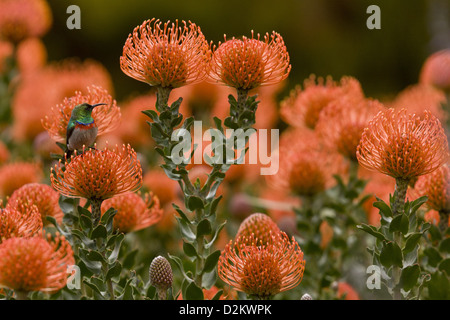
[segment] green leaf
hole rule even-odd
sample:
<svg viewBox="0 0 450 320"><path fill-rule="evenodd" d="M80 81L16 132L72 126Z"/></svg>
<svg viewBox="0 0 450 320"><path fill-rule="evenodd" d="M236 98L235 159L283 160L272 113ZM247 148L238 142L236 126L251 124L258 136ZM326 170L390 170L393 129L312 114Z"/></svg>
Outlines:
<svg viewBox="0 0 450 320"><path fill-rule="evenodd" d="M183 275L184 279L189 282L191 282L194 280L189 276L188 276L184 270L183 266L183 262L182 261L179 257L168 254L168 257L176 264L180 271Z"/></svg>
<svg viewBox="0 0 450 320"><path fill-rule="evenodd" d="M209 220L208 219L204 219L198 224L197 229L197 238L202 236L211 234L212 230L211 224Z"/></svg>
<svg viewBox="0 0 450 320"><path fill-rule="evenodd" d="M379 240L383 241L387 239L386 238L382 233L378 231L376 227L368 225L363 223L364 224L358 225L357 224L357 228L362 230L370 234L375 237Z"/></svg>
<svg viewBox="0 0 450 320"><path fill-rule="evenodd" d="M220 300L221 295L223 294L223 290L222 289L218 291L211 300Z"/></svg>
<svg viewBox="0 0 450 320"><path fill-rule="evenodd" d="M443 260L439 263L438 268L439 270L447 272L445 273L450 276L450 258L446 258L448 259Z"/></svg>
<svg viewBox="0 0 450 320"><path fill-rule="evenodd" d="M439 271L435 271L431 276L431 278L427 285L429 297L428 298L432 300L450 300L450 280L448 276L444 273Z"/></svg>
<svg viewBox="0 0 450 320"><path fill-rule="evenodd" d="M191 282L187 287L185 292L185 296L183 298L187 300L204 300L204 297L202 289L197 286L194 282Z"/></svg>
<svg viewBox="0 0 450 320"><path fill-rule="evenodd" d="M172 203L172 205L178 213L180 216L182 220L184 220L185 223L190 224L191 224L191 222L184 212L181 210L179 206L174 203Z"/></svg>
<svg viewBox="0 0 450 320"><path fill-rule="evenodd" d="M120 250L121 245L124 238L124 234L120 234L116 236L115 235L114 247L113 251L111 253L108 257L108 263L110 263L110 264L116 261L118 257Z"/></svg>
<svg viewBox="0 0 450 320"><path fill-rule="evenodd" d="M190 257L194 257L198 256L197 251L193 245L187 242L184 242L183 240L183 250L186 255Z"/></svg>
<svg viewBox="0 0 450 320"><path fill-rule="evenodd" d="M200 209L204 209L204 204L202 199L196 196L190 196L187 201L187 206L190 211L194 211Z"/></svg>
<svg viewBox="0 0 450 320"><path fill-rule="evenodd" d="M406 242L403 251L405 253L407 253L413 250L419 242L422 236L422 233L418 232L410 234L406 239Z"/></svg>
<svg viewBox="0 0 450 320"><path fill-rule="evenodd" d="M220 257L221 253L221 251L220 250L216 250L207 257L205 263L202 273L206 273L210 272L214 270Z"/></svg>
<svg viewBox="0 0 450 320"><path fill-rule="evenodd" d="M429 247L424 250L425 257L426 256L428 259L428 264L433 267L437 267L437 266L443 258L442 257L438 251L434 248L433 247Z"/></svg>
<svg viewBox="0 0 450 320"><path fill-rule="evenodd" d="M227 221L225 221L222 223L217 227L211 240L205 244L205 248L208 249L211 247L217 238L220 232L225 225L226 225Z"/></svg>
<svg viewBox="0 0 450 320"><path fill-rule="evenodd" d="M176 217L178 224L180 228L181 233L183 237L184 238L189 242L193 242L196 238L196 236L191 229L190 225L185 222L184 220L177 217Z"/></svg>
<svg viewBox="0 0 450 320"><path fill-rule="evenodd" d="M106 239L107 235L107 231L104 225L99 224L97 227L95 227L90 236L91 239L95 239L99 238Z"/></svg>
<svg viewBox="0 0 450 320"><path fill-rule="evenodd" d="M442 235L441 232L437 226L433 224L431 224L429 230L429 234L432 242L433 241L440 241L442 239Z"/></svg>
<svg viewBox="0 0 450 320"><path fill-rule="evenodd" d="M116 260L112 267L110 267L106 275L106 280L110 280L112 278L120 276L120 274L122 270L122 266L120 262Z"/></svg>
<svg viewBox="0 0 450 320"><path fill-rule="evenodd" d="M402 270L400 280L400 286L406 291L410 291L417 283L420 273L420 269L419 265L415 264L416 265L409 266L403 269Z"/></svg>
<svg viewBox="0 0 450 320"><path fill-rule="evenodd" d="M409 225L409 221L408 217L404 214L400 214L393 218L390 224L389 229L390 233L397 232L401 232L402 234L406 234L408 233Z"/></svg>
<svg viewBox="0 0 450 320"><path fill-rule="evenodd" d="M92 222L91 218L83 214L81 214L80 217L80 224L83 230L86 230L88 233L92 228Z"/></svg>
<svg viewBox="0 0 450 320"><path fill-rule="evenodd" d="M447 238L440 242L439 247L439 251L442 253L450 253L450 238Z"/></svg>
<svg viewBox="0 0 450 320"><path fill-rule="evenodd" d="M104 258L99 252L95 251L89 251L86 255L87 258L92 261L100 261L100 262L104 261Z"/></svg>
<svg viewBox="0 0 450 320"><path fill-rule="evenodd" d="M381 251L380 256L380 261L386 268L390 268L391 266L395 266L402 267L403 262L402 264L403 259L401 250L399 246L395 243L393 242L386 242L388 243L384 243L384 245Z"/></svg>
<svg viewBox="0 0 450 320"><path fill-rule="evenodd" d="M427 196L423 196L411 202L410 203L410 210L409 214L415 214L418 209L425 203L428 201L428 197Z"/></svg>
<svg viewBox="0 0 450 320"><path fill-rule="evenodd" d="M146 115L152 119L154 122L157 118L158 120L158 115L156 111L152 110L145 110L141 112Z"/></svg>
<svg viewBox="0 0 450 320"><path fill-rule="evenodd" d="M377 201L375 201L372 205L380 210L380 214L385 217L392 217L393 215L391 208L382 200L378 198L377 197Z"/></svg>

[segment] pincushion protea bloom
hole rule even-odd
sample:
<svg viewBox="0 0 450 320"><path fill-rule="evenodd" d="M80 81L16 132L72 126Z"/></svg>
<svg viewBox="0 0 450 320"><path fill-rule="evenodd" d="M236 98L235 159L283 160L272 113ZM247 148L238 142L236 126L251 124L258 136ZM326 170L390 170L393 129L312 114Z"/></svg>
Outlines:
<svg viewBox="0 0 450 320"><path fill-rule="evenodd" d="M364 131L357 149L357 158L360 164L369 170L375 170L395 178L407 181L432 172L447 162L449 155L447 138L439 120L426 110L421 116L408 113L406 109L398 110L388 109L378 113L370 122L368 126Z"/></svg>
<svg viewBox="0 0 450 320"><path fill-rule="evenodd" d="M57 234L53 239L48 234L47 239L40 236L36 236L28 238L11 238L4 241L0 246L0 285L15 290L16 295L26 295L28 292L37 291L52 293L56 292L65 287L67 278L67 266L75 264L72 248L69 243L63 236Z"/></svg>
<svg viewBox="0 0 450 320"><path fill-rule="evenodd" d="M106 105L97 106L92 112L92 116L98 129L97 136L113 131L120 125L121 114L120 109L112 98L108 91L99 86L92 85L86 88L87 93L85 95L80 91L76 91L74 96L65 98L63 103L51 108L50 115L45 116L41 121L43 126L48 132L51 138L58 142L66 142L66 132L72 111L76 106L83 103L87 103L92 105L100 103L104 103Z"/></svg>
<svg viewBox="0 0 450 320"><path fill-rule="evenodd" d="M16 43L28 37L39 37L45 34L51 26L52 20L51 11L48 3L44 0L0 0L0 38Z"/></svg>
<svg viewBox="0 0 450 320"><path fill-rule="evenodd" d="M264 245L248 245L245 243L260 243L257 238L252 237L242 242L238 240L233 244L231 240L220 256L218 264L218 273L220 278L226 283L234 287L236 290L244 292L251 296L255 296L260 299L267 299L278 293L289 290L297 286L302 280L305 267L305 261L303 258L303 253L294 238L290 239L283 231L280 237L274 237L272 241Z"/></svg>
<svg viewBox="0 0 450 320"><path fill-rule="evenodd" d="M152 86L172 88L176 88L203 80L206 76L206 67L210 59L211 54L210 47L205 38L200 28L195 23L182 21L183 26L178 26L178 20L174 23L167 22L162 25L162 21L154 19L144 21L141 25L136 27L128 37L123 49L123 54L120 58L120 65L123 72L134 79L147 83Z"/></svg>
<svg viewBox="0 0 450 320"><path fill-rule="evenodd" d="M335 100L347 96L353 99L363 99L364 95L360 84L358 80L352 77L343 77L338 84L330 76L323 78L312 75L304 81L303 89L299 86L292 90L289 96L281 102L280 111L281 118L287 123L294 127L306 127L310 129L315 129L320 116L321 111L330 103Z"/></svg>
<svg viewBox="0 0 450 320"><path fill-rule="evenodd" d="M24 205L19 208L15 207L0 208L0 244L7 239L17 237L30 237L35 235L42 230L43 225L42 223L41 216L36 206Z"/></svg>
<svg viewBox="0 0 450 320"><path fill-rule="evenodd" d="M383 110L384 106L376 100L355 98L351 96L346 96L331 102L323 109L321 113L315 129L328 148L335 150L351 161L357 162L356 154L356 150L361 138L362 133L369 122L378 112Z"/></svg>
<svg viewBox="0 0 450 320"><path fill-rule="evenodd" d="M445 212L450 213L450 168L448 164L445 164L433 172L426 175L421 176L417 181L411 191L414 196L419 197L425 195L429 198L426 204L428 208L441 212Z"/></svg>
<svg viewBox="0 0 450 320"><path fill-rule="evenodd" d="M322 142L314 131L308 129L303 127L285 131L280 138L279 149L275 156L279 157L279 171L274 175L267 176L269 184L273 187L280 188L291 191L294 194L304 197L309 197L323 191L332 185L335 181L332 175L346 173L347 168L343 161L342 156L331 150L326 150Z"/></svg>
<svg viewBox="0 0 450 320"><path fill-rule="evenodd" d="M160 221L163 216L163 211L160 207L159 199L151 194L146 194L144 199L139 195L135 193L127 193L104 201L102 204L102 214L110 208L115 208L117 212L113 219L114 228L119 230L120 232L127 233L140 230L148 227Z"/></svg>
<svg viewBox="0 0 450 320"><path fill-rule="evenodd" d="M272 240L272 236L278 236L281 231L277 225L267 214L259 213L253 213L245 219L241 223L236 235L236 239L242 238L241 242L249 239L252 234L257 238L263 243L265 244Z"/></svg>
<svg viewBox="0 0 450 320"><path fill-rule="evenodd" d="M48 185L40 183L29 183L14 191L8 201L8 207L16 207L22 205L35 205L40 213L44 225L47 224L46 216L54 217L58 223L62 223L63 213L58 203L59 199L59 194Z"/></svg>
<svg viewBox="0 0 450 320"><path fill-rule="evenodd" d="M96 220L100 218L101 214L101 204L105 200L124 193L137 191L142 186L142 169L136 153L129 145L120 147L118 146L110 150L106 147L102 150L90 149L77 156L72 156L70 163L63 165L61 161L52 169L51 182L54 189L65 196L77 198L81 197L91 201L92 209Z"/></svg>
<svg viewBox="0 0 450 320"><path fill-rule="evenodd" d="M422 68L420 76L420 82L426 84L434 86L442 90L446 91L450 91L450 49L445 49L434 53L427 58Z"/></svg>
<svg viewBox="0 0 450 320"><path fill-rule="evenodd" d="M11 162L3 165L0 169L0 196L10 196L15 190L28 183L40 182L43 177L43 174L41 165L37 163L25 162Z"/></svg>
<svg viewBox="0 0 450 320"><path fill-rule="evenodd" d="M224 84L231 87L242 90L250 90L263 85L277 84L287 78L291 70L290 59L283 39L280 34L273 32L270 36L267 32L264 37L264 41L260 40L260 34L255 39L253 31L251 38L244 37L241 39L232 38L231 40L227 40L225 35L225 42L219 44L218 48L214 52L210 65L209 77L211 81Z"/></svg>

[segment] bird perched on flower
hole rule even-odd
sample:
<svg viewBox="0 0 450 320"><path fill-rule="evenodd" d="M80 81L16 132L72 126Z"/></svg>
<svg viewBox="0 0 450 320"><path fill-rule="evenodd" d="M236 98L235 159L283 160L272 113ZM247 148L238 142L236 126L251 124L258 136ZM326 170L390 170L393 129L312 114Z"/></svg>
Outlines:
<svg viewBox="0 0 450 320"><path fill-rule="evenodd" d="M75 150L81 149L85 146L89 147L94 143L98 133L98 129L92 116L92 112L94 108L101 105L106 105L103 103L99 103L92 105L87 103L83 103L78 105L73 109L69 122L67 126L66 141L67 149L67 157L68 159Z"/></svg>

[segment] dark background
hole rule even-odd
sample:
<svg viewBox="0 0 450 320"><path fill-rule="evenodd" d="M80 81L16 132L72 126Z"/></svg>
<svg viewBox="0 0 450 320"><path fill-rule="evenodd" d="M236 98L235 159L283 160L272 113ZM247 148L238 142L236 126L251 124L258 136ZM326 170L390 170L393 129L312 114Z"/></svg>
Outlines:
<svg viewBox="0 0 450 320"><path fill-rule="evenodd" d="M430 53L449 46L450 37L448 22L450 15L450 0L414 0L410 1L392 0L237 0L167 0L163 1L147 0L80 0L76 1L60 0L49 0L53 14L53 28L44 38L50 61L76 56L81 59L92 58L104 64L112 75L117 100L121 100L131 93L148 91L148 86L126 76L120 71L119 61L126 38L133 28L147 19L155 17L163 21L189 20L200 26L207 39L216 43L222 40L226 33L228 37L245 35L250 36L252 31L263 34L274 30L283 36L291 59L292 69L284 94L297 84L301 84L311 73L321 76L331 75L337 80L344 75L354 76L361 82L366 95L378 98L393 95L407 86L416 82L423 62ZM81 30L69 30L66 26L66 21L70 14L65 12L70 4L77 4L81 10ZM381 10L381 30L369 30L366 26L366 21L370 14L365 12L370 4L377 4Z"/></svg>

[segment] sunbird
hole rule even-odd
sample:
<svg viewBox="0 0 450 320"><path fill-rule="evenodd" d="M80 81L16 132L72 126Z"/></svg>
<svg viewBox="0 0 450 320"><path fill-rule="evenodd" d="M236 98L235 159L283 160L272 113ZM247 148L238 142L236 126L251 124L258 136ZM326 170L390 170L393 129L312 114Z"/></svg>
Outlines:
<svg viewBox="0 0 450 320"><path fill-rule="evenodd" d="M98 133L98 129L92 116L92 112L95 107L102 105L107 105L104 103L99 103L92 105L86 103L76 105L73 109L68 123L66 132L67 158L69 158L75 150L79 150L83 148L83 146L90 147L95 141Z"/></svg>

